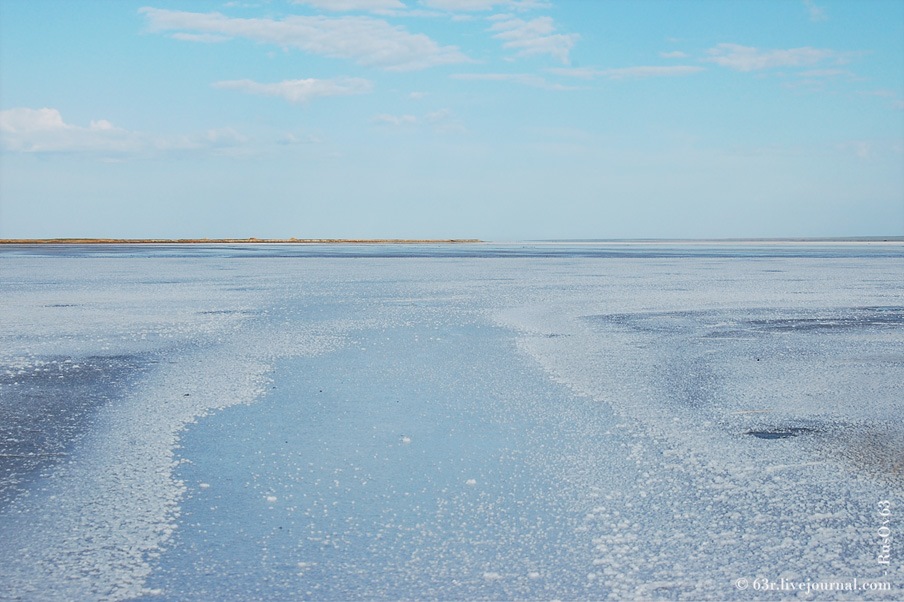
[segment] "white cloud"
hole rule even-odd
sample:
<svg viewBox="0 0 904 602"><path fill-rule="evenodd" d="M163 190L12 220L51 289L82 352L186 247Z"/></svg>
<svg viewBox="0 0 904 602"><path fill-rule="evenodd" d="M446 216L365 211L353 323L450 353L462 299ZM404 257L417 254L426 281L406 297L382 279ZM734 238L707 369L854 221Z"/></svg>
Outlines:
<svg viewBox="0 0 904 602"><path fill-rule="evenodd" d="M178 32L170 35L171 38L183 41L206 43L218 43L228 41L231 39L227 36L212 34L195 34Z"/></svg>
<svg viewBox="0 0 904 602"><path fill-rule="evenodd" d="M425 119L430 123L437 123L449 120L452 116L452 112L448 109L439 109L439 110L428 113L425 115Z"/></svg>
<svg viewBox="0 0 904 602"><path fill-rule="evenodd" d="M218 147L236 146L244 144L248 142L248 138L238 132L232 128L219 128L209 130L203 134L203 139L209 146Z"/></svg>
<svg viewBox="0 0 904 602"><path fill-rule="evenodd" d="M412 126L421 127L427 127L439 134L459 133L467 131L461 122L455 116L451 110L445 108L427 113L420 117L409 114L402 115L380 114L373 117L371 122L396 127Z"/></svg>
<svg viewBox="0 0 904 602"><path fill-rule="evenodd" d="M437 133L443 134L464 133L468 131L463 122L449 109L444 108L426 114L424 119L433 129Z"/></svg>
<svg viewBox="0 0 904 602"><path fill-rule="evenodd" d="M558 75L584 79L605 78L617 80L622 79L636 79L654 77L673 77L690 75L701 72L704 68L696 66L677 65L679 66L639 66L623 68L606 69L580 68L552 68L547 70Z"/></svg>
<svg viewBox="0 0 904 602"><path fill-rule="evenodd" d="M335 11L374 11L394 9L404 9L405 5L399 0L293 0L293 4L299 4L308 5L320 9Z"/></svg>
<svg viewBox="0 0 904 602"><path fill-rule="evenodd" d="M465 73L463 74L454 74L449 77L458 80L481 81L498 81L515 83L537 88L553 90L572 90L576 88L553 83L538 75L530 74L496 73Z"/></svg>
<svg viewBox="0 0 904 602"><path fill-rule="evenodd" d="M89 129L97 131L111 131L116 129L109 121L101 119L102 120L91 121Z"/></svg>
<svg viewBox="0 0 904 602"><path fill-rule="evenodd" d="M146 153L227 149L246 144L249 140L231 128L213 129L199 134L171 137L153 137L146 134L117 127L105 119L91 121L88 127L67 124L58 110L49 108L34 109L24 107L0 111L0 148L6 152L29 153L85 153L107 156L135 155Z"/></svg>
<svg viewBox="0 0 904 602"><path fill-rule="evenodd" d="M823 68L819 69L807 69L796 71L792 73L781 73L779 76L785 78L784 87L791 89L798 89L807 90L813 92L826 90L834 83L840 81L857 81L859 78L853 73L847 70L831 68Z"/></svg>
<svg viewBox="0 0 904 602"><path fill-rule="evenodd" d="M603 71L598 69L587 67L567 67L565 68L549 68L548 71L557 75L589 80L600 76Z"/></svg>
<svg viewBox="0 0 904 602"><path fill-rule="evenodd" d="M397 127L405 125L415 125L418 121L417 117L410 115L399 115L399 116L387 114L380 114L373 117L372 122L385 124Z"/></svg>
<svg viewBox="0 0 904 602"><path fill-rule="evenodd" d="M404 9L379 9L372 11L376 14L387 17L420 18L437 18L450 16L449 13L445 13L441 11L434 10L402 8ZM455 20L455 16L452 16L453 20Z"/></svg>
<svg viewBox="0 0 904 602"><path fill-rule="evenodd" d="M896 91L889 89L874 89L876 90L862 91L858 92L859 95L864 96L868 96L880 98L889 99L891 103L892 108L899 110L904 109L904 100L901 99Z"/></svg>
<svg viewBox="0 0 904 602"><path fill-rule="evenodd" d="M850 71L842 69L812 69L810 70L806 70L799 73L799 77L820 78L824 78L845 77L849 78L855 76Z"/></svg>
<svg viewBox="0 0 904 602"><path fill-rule="evenodd" d="M890 89L878 89L874 90L866 91L859 92L860 95L881 97L888 98L893 98L897 96L896 92Z"/></svg>
<svg viewBox="0 0 904 602"><path fill-rule="evenodd" d="M25 131L53 131L72 127L65 124L59 111L47 108L39 109L18 108L0 111L0 131L7 133L17 133Z"/></svg>
<svg viewBox="0 0 904 602"><path fill-rule="evenodd" d="M431 8L450 11L488 11L500 7L518 10L528 10L538 8L545 8L549 6L549 3L541 0L421 0L421 3Z"/></svg>
<svg viewBox="0 0 904 602"><path fill-rule="evenodd" d="M499 15L490 19L496 22L490 27L490 31L497 32L493 37L502 40L504 47L516 50L518 56L528 56L542 54L548 54L558 59L566 65L569 61L569 51L580 38L579 34L554 34L555 26L551 17L538 17L528 21L509 15Z"/></svg>
<svg viewBox="0 0 904 602"><path fill-rule="evenodd" d="M670 52L661 52L660 55L662 58L673 59L681 59L689 57L685 52L679 51L672 51Z"/></svg>
<svg viewBox="0 0 904 602"><path fill-rule="evenodd" d="M135 134L113 126L109 121L103 120L92 121L88 128L67 124L58 110L49 108L36 109L26 108L15 108L0 112L0 138L3 150L26 153L77 152L89 151L113 153L133 152L143 147L143 141Z"/></svg>
<svg viewBox="0 0 904 602"><path fill-rule="evenodd" d="M869 141L861 140L855 140L842 143L836 146L838 149L844 152L853 154L860 159L870 159L874 157L875 151L875 145Z"/></svg>
<svg viewBox="0 0 904 602"><path fill-rule="evenodd" d="M335 17L313 16L291 16L283 19L257 18L231 18L219 13L195 13L145 7L138 11L146 17L151 32L172 32L183 35L209 35L242 38L286 48L294 48L322 56L351 60L360 65L378 67L390 70L416 70L446 64L471 61L454 46L441 46L424 34L413 34L398 26L394 26L383 20L362 16Z"/></svg>
<svg viewBox="0 0 904 602"><path fill-rule="evenodd" d="M288 80L276 83L261 83L246 79L240 80L221 81L213 84L215 88L237 90L251 94L280 97L292 103L302 103L317 97L339 96L365 94L373 90L372 82L365 79L357 78L339 78L326 80L309 78L310 79Z"/></svg>
<svg viewBox="0 0 904 602"><path fill-rule="evenodd" d="M315 134L302 132L298 133L291 132L287 132L280 137L277 141L278 144L283 145L297 145L318 144L322 144L326 141L321 137Z"/></svg>
<svg viewBox="0 0 904 602"><path fill-rule="evenodd" d="M603 70L602 75L610 79L631 79L655 77L671 77L691 75L703 71L703 67L679 65L681 66L641 66Z"/></svg>
<svg viewBox="0 0 904 602"><path fill-rule="evenodd" d="M828 19L824 9L818 6L811 0L803 0L806 7L808 9L809 15L811 21L816 22L824 21Z"/></svg>
<svg viewBox="0 0 904 602"><path fill-rule="evenodd" d="M845 62L845 56L833 50L807 47L779 50L762 50L757 48L733 44L723 43L707 51L709 57L702 60L710 62L735 70L744 72L784 67L806 67L816 65L825 61L831 61L835 63Z"/></svg>

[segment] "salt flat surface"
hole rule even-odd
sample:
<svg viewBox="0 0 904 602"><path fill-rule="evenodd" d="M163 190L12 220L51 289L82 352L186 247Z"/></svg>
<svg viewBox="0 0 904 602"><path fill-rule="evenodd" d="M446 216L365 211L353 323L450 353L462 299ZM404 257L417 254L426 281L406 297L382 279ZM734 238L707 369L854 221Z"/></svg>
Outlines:
<svg viewBox="0 0 904 602"><path fill-rule="evenodd" d="M904 248L899 244L635 244L407 246L12 247L0 249L0 575L0 598L13 600L530 599L901 599L904 492ZM853 584L861 591L819 591L820 583ZM809 581L811 591L789 590Z"/></svg>

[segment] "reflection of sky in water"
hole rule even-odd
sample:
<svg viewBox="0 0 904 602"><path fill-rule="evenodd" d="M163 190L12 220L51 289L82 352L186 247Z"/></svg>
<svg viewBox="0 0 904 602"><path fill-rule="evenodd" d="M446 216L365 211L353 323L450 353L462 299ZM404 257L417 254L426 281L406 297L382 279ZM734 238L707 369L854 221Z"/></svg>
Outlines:
<svg viewBox="0 0 904 602"><path fill-rule="evenodd" d="M900 245L642 245L281 246L155 247L21 247L0 249L5 284L0 327L0 406L6 500L0 510L0 577L18 597L31 598L124 599L149 591L164 599L375 598L743 598L733 585L736 578L885 578L874 558L875 502L901 498L904 440L899 423L904 375L904 271ZM900 565L888 577L901 585Z"/></svg>

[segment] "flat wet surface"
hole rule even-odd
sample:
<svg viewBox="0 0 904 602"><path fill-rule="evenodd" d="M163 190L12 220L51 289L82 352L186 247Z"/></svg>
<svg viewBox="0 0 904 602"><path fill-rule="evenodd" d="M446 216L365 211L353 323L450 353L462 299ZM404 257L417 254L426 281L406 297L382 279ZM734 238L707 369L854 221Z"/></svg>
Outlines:
<svg viewBox="0 0 904 602"><path fill-rule="evenodd" d="M338 354L282 362L274 376L274 388L257 405L232 408L190 430L183 436L179 455L189 461L177 472L188 488L181 525L149 586L167 600L243 599L386 600L419 599L577 599L605 592L588 580L584 568L592 563L592 548L575 543L574 530L584 523L581 508L568 505L565 456L574 453L574 435L559 430L568 423L548 410L549 404L578 405L600 433L611 427L612 417L586 400L576 400L567 389L547 383L542 374L521 363L505 332L488 326L418 326L357 334L354 345ZM604 438L596 452L612 455L619 449L618 439ZM612 470L631 471L624 462L611 458ZM500 375L497 366L508 365L512 373Z"/></svg>
<svg viewBox="0 0 904 602"><path fill-rule="evenodd" d="M5 288L0 311L15 318L0 324L3 407L10 459L43 458L0 511L0 597L16 600L479 599L630 599L749 600L735 585L739 578L888 581L894 588L828 598L899 599L902 567L876 564L877 501L904 508L902 405L904 376L904 266L900 246L564 245L429 247L208 248L0 249Z"/></svg>
<svg viewBox="0 0 904 602"><path fill-rule="evenodd" d="M61 357L51 358L20 368L9 367L0 374L0 505L6 504L15 496L27 491L31 479L68 456L77 440L91 427L97 409L122 397L138 380L147 360L138 356L92 356L83 358Z"/></svg>

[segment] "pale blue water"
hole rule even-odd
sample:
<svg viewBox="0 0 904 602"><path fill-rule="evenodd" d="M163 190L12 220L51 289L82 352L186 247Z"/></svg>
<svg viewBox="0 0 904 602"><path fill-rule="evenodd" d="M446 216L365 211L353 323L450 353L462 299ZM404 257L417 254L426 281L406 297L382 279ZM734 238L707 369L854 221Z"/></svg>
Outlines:
<svg viewBox="0 0 904 602"><path fill-rule="evenodd" d="M876 581L886 590L822 593L816 599L899 599L903 579L899 518L904 511L904 430L900 425L904 385L904 248L901 243L671 244L640 242L441 245L288 245L0 247L0 443L0 598L18 600L661 599L778 599L798 594L738 589L737 579ZM881 508L891 505L891 562L879 563Z"/></svg>

